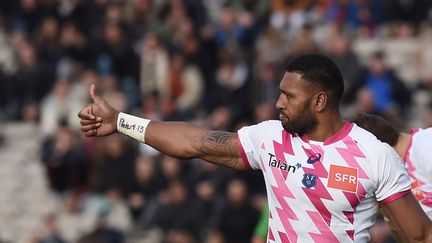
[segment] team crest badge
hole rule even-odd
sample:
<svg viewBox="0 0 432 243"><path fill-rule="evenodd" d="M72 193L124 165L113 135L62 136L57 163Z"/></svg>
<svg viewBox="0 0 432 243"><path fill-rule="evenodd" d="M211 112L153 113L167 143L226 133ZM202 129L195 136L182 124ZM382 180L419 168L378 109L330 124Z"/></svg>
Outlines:
<svg viewBox="0 0 432 243"><path fill-rule="evenodd" d="M303 177L302 181L303 185L307 188L311 188L311 187L315 186L317 178L319 178L315 175L311 174L304 174Z"/></svg>

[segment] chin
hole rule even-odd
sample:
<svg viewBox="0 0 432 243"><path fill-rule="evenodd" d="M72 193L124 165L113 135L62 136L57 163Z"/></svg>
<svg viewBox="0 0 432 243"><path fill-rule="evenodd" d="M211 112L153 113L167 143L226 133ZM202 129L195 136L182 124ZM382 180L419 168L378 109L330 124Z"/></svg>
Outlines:
<svg viewBox="0 0 432 243"><path fill-rule="evenodd" d="M282 125L285 131L286 131L291 134L304 134L302 133L304 132L299 129L294 128L290 126L285 125L287 124L282 123Z"/></svg>

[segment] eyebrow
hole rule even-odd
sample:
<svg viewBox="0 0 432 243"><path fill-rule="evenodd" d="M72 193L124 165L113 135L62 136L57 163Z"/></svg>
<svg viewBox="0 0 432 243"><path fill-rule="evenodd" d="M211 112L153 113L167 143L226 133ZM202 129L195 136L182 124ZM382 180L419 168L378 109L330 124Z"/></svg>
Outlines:
<svg viewBox="0 0 432 243"><path fill-rule="evenodd" d="M293 92L284 90L285 89L279 88L280 92L286 95L292 96L295 94Z"/></svg>

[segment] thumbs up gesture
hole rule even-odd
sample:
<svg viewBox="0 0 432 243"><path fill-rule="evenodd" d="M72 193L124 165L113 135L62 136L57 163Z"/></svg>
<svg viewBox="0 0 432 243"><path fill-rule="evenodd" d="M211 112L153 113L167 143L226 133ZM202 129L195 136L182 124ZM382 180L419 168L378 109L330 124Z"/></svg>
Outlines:
<svg viewBox="0 0 432 243"><path fill-rule="evenodd" d="M87 137L102 136L106 136L112 134L117 131L117 119L119 112L113 108L103 99L96 94L95 90L95 86L93 83L90 87L90 95L92 99L93 103L88 105L79 112L78 117L80 118L81 130Z"/></svg>

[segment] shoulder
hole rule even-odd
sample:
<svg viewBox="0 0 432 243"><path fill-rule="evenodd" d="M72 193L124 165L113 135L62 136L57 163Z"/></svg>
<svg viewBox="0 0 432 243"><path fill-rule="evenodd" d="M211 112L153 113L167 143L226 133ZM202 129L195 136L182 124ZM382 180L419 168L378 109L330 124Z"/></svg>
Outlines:
<svg viewBox="0 0 432 243"><path fill-rule="evenodd" d="M428 128L422 129L421 128L413 129L411 130L411 134L413 137L413 138L422 142L426 140L428 140L432 139L432 127Z"/></svg>
<svg viewBox="0 0 432 243"><path fill-rule="evenodd" d="M368 131L354 124L351 135L354 140L365 155L370 158L379 158L383 156L385 157L389 155L393 156L397 155L391 146L381 141L374 135Z"/></svg>
<svg viewBox="0 0 432 243"><path fill-rule="evenodd" d="M414 153L424 155L425 157L429 157L429 151L431 151L432 147L432 142L431 144L432 138L432 128L428 128L424 129L413 129L411 133L412 135L412 149Z"/></svg>
<svg viewBox="0 0 432 243"><path fill-rule="evenodd" d="M280 137L284 130L282 126L280 121L276 120L268 120L254 125L242 127L238 132L239 138L242 140L246 138L250 140L251 141L260 141L260 142L264 141L268 139L275 139L279 137Z"/></svg>
<svg viewBox="0 0 432 243"><path fill-rule="evenodd" d="M283 128L280 121L278 120L268 120L252 125L243 127L239 130L245 130L243 129L258 131L270 132L271 131L278 131L283 130Z"/></svg>

